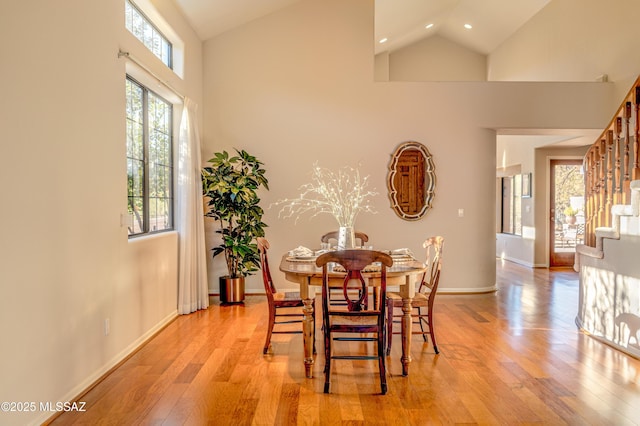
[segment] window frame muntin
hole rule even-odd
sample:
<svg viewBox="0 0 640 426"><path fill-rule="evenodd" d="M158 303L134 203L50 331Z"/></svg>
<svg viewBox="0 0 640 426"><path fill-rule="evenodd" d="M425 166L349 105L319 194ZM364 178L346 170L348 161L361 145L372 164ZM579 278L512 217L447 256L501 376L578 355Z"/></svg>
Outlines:
<svg viewBox="0 0 640 426"><path fill-rule="evenodd" d="M501 197L500 232L501 234L510 235L521 237L523 232L522 227L522 174L518 173L514 174L511 174L500 177L501 187ZM509 200L510 225L509 230L505 230L506 226L505 221L505 185L504 183L508 178L511 190Z"/></svg>
<svg viewBox="0 0 640 426"><path fill-rule="evenodd" d="M141 42L145 47L148 50L165 65L170 69L173 70L174 62L173 54L174 55L173 43L144 12L134 1L130 0L125 0L125 3L127 3L144 18L149 25L167 42L168 46L168 61L166 62L160 57L158 57L152 49L147 46L145 42L137 37L126 25L127 20L125 15L125 27L129 33L133 35L135 39Z"/></svg>
<svg viewBox="0 0 640 426"><path fill-rule="evenodd" d="M129 74L126 74L126 79L142 89L143 100L142 109L143 129L142 127L143 139L143 171L144 175L143 182L143 231L136 233L128 233L128 238L133 238L165 232L175 231L175 172L174 143L174 119L173 115L174 109L174 104ZM150 92L169 106L170 112L170 116L168 122L169 128L167 133L169 137L169 144L168 149L170 161L169 168L170 172L169 177L170 183L168 186L170 190L169 205L170 210L169 212L170 226L164 229L158 230L151 230L150 227L150 181L151 177L149 171L149 122L148 97ZM127 199L129 198L128 189L127 190Z"/></svg>

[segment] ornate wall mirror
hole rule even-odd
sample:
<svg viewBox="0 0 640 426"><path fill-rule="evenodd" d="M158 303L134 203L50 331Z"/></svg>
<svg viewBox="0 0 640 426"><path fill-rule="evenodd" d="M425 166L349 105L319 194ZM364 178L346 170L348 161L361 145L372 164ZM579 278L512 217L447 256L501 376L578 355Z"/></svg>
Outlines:
<svg viewBox="0 0 640 426"><path fill-rule="evenodd" d="M397 148L391 159L387 182L391 206L399 217L406 220L417 220L423 217L431 207L435 194L436 177L433 159L427 148L418 142L409 141L402 144Z"/></svg>

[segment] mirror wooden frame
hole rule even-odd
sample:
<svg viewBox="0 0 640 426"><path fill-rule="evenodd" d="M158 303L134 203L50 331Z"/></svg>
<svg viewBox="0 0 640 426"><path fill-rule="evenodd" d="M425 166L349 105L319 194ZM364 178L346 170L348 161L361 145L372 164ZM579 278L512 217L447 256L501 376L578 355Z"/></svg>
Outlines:
<svg viewBox="0 0 640 426"><path fill-rule="evenodd" d="M435 195L436 177L433 159L427 148L419 142L411 141L402 144L397 148L390 161L387 183L391 207L400 218L410 221L421 219L431 208Z"/></svg>

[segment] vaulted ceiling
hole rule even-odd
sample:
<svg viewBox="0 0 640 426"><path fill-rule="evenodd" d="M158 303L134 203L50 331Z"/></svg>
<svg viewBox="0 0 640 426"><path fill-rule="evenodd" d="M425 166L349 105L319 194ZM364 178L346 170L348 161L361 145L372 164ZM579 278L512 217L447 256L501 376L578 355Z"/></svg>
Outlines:
<svg viewBox="0 0 640 426"><path fill-rule="evenodd" d="M376 53L386 50L392 51L427 37L438 35L479 53L488 55L546 5L551 0L375 0L375 29ZM388 39L383 45L378 42L384 38ZM466 24L472 28L465 28Z"/></svg>
<svg viewBox="0 0 640 426"><path fill-rule="evenodd" d="M174 0L181 9L201 40L206 40L251 21L267 15L302 0Z"/></svg>
<svg viewBox="0 0 640 426"><path fill-rule="evenodd" d="M552 0L375 0L375 29L374 40L376 53L396 50L425 38L437 35L481 54L489 54L550 2ZM202 41L207 40L242 25L304 0L174 0L181 9ZM519 133L527 141L535 145L549 145L560 146L583 145L594 137L582 131L551 132L547 134L540 134L540 130L533 130L529 133L520 129ZM506 131L499 131L503 138L514 139L516 135ZM378 43L383 38L388 40L384 43ZM464 28L467 23L473 28Z"/></svg>
<svg viewBox="0 0 640 426"><path fill-rule="evenodd" d="M375 0L375 33L376 53L387 50L391 51L436 34L482 54L487 54L491 52L547 4L551 0ZM175 0L201 39L206 40L241 25L303 0ZM383 38L388 39L384 44L378 42ZM471 25L471 29L464 28L465 23Z"/></svg>

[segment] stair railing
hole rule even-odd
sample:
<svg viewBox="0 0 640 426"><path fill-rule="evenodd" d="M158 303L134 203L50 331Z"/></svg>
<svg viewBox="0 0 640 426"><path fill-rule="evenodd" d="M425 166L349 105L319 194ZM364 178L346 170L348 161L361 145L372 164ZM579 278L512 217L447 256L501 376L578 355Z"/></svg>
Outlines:
<svg viewBox="0 0 640 426"><path fill-rule="evenodd" d="M630 184L632 180L640 179L639 142L640 124L640 76L629 91L607 128L605 128L598 140L591 146L585 155L583 162L585 181L585 244L594 247L596 243L595 229L599 227L612 227L611 207L616 204L629 204L631 195Z"/></svg>

